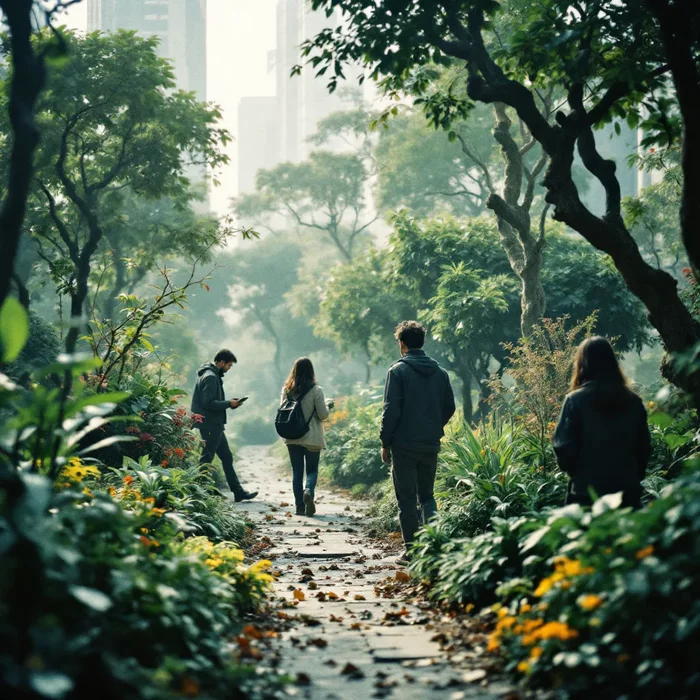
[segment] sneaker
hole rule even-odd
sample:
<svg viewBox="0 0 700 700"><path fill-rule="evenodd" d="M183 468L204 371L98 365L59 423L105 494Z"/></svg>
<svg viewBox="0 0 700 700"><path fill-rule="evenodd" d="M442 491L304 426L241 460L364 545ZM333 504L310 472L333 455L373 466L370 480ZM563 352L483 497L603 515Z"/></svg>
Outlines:
<svg viewBox="0 0 700 700"><path fill-rule="evenodd" d="M411 562L411 561L408 555L404 553L396 558L395 563L396 564L400 566L409 566Z"/></svg>
<svg viewBox="0 0 700 700"><path fill-rule="evenodd" d="M305 488L303 495L303 499L305 507L305 516L312 516L315 514L316 510L315 504L310 490Z"/></svg>
<svg viewBox="0 0 700 700"><path fill-rule="evenodd" d="M253 499L258 495L258 491L249 492L245 491L241 491L241 492L235 495L235 501L240 502L245 500L249 500Z"/></svg>

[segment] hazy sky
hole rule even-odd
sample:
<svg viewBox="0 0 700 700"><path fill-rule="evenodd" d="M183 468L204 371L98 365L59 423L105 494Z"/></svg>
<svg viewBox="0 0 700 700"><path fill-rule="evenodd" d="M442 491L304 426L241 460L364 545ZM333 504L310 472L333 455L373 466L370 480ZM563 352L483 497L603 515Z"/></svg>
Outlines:
<svg viewBox="0 0 700 700"><path fill-rule="evenodd" d="M207 0L207 98L223 107L224 125L236 138L237 134L237 110L240 97L275 95L274 74L267 72L267 53L275 47L276 40L275 11L277 0ZM235 140L229 149L230 163L222 173L222 185L211 192L211 206L216 211L223 214L228 208L228 199L237 193L236 157L237 147ZM87 0L70 8L65 16L65 24L84 31L87 25Z"/></svg>

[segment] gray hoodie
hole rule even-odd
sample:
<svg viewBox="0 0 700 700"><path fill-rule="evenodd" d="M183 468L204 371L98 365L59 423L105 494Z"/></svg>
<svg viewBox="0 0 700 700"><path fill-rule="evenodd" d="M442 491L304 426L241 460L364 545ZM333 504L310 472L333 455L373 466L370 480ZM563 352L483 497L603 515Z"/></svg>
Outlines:
<svg viewBox="0 0 700 700"><path fill-rule="evenodd" d="M191 412L203 416L203 425L224 425L227 420L226 410L230 407L229 403L225 398L223 383L223 374L213 362L202 364L198 371L198 377L192 395Z"/></svg>
<svg viewBox="0 0 700 700"><path fill-rule="evenodd" d="M447 372L421 349L412 349L389 369L386 380L380 437L383 448L394 447L418 451L439 452L440 440L444 433L443 428L455 412L454 396Z"/></svg>

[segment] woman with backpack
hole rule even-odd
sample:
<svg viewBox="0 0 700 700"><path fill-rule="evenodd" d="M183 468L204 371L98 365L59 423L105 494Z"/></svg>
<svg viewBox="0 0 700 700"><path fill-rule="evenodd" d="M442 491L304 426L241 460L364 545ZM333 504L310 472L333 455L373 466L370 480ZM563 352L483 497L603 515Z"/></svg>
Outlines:
<svg viewBox="0 0 700 700"><path fill-rule="evenodd" d="M570 393L566 396L553 439L553 445L559 467L570 476L566 502L592 505L593 498L622 491L623 496L622 505L637 508L641 506L642 484L651 450L646 410L641 399L629 387L608 339L597 336L584 340L579 347L575 357Z"/></svg>
<svg viewBox="0 0 700 700"><path fill-rule="evenodd" d="M327 447L322 422L328 418L330 410L334 404L331 400L326 401L321 387L316 384L314 369L310 358L302 357L296 360L282 390L281 405L276 426L288 449L292 470L292 483L296 507L296 515L314 516L316 508L314 499L321 451ZM280 414L285 419L284 412L288 421L287 432L279 423ZM304 471L306 471L306 483L304 487ZM297 437L286 437L301 434Z"/></svg>

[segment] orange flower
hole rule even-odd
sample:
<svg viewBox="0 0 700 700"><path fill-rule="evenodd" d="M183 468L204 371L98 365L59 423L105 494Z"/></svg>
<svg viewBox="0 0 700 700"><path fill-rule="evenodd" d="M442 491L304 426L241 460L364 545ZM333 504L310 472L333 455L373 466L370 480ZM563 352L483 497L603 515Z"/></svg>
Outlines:
<svg viewBox="0 0 700 700"><path fill-rule="evenodd" d="M134 477L130 475L126 475L123 479L123 483L127 485L129 485L133 483L134 481Z"/></svg>
<svg viewBox="0 0 700 700"><path fill-rule="evenodd" d="M654 552L654 548L653 544L643 548L636 552L636 559L640 561L647 557L652 555Z"/></svg>
<svg viewBox="0 0 700 700"><path fill-rule="evenodd" d="M163 459L165 460L162 460L161 465L162 467L166 467L170 464L169 463L167 459Z"/></svg>
<svg viewBox="0 0 700 700"><path fill-rule="evenodd" d="M177 457L181 459L184 458L185 454L184 450L181 448L175 448L173 452Z"/></svg>

